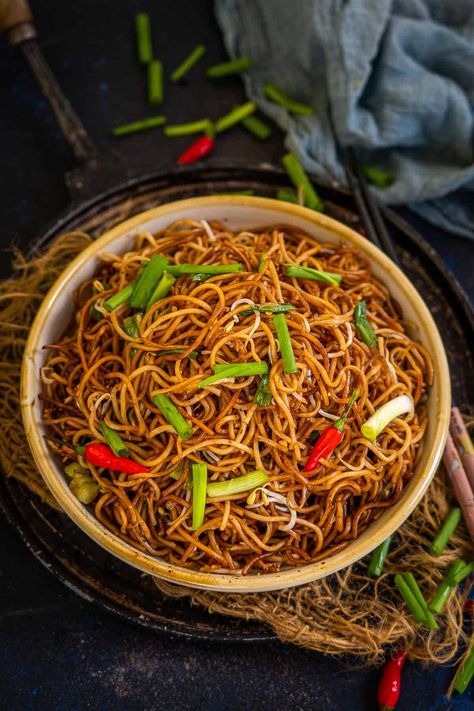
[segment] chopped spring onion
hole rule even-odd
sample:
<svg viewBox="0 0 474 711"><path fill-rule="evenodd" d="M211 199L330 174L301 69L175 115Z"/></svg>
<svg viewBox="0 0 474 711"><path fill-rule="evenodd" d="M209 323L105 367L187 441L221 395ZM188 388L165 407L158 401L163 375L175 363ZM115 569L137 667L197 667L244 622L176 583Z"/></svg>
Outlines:
<svg viewBox="0 0 474 711"><path fill-rule="evenodd" d="M267 256L265 252L262 252L260 256L259 261L257 272L259 273L262 272L263 269L265 265L266 259Z"/></svg>
<svg viewBox="0 0 474 711"><path fill-rule="evenodd" d="M414 408L412 399L406 395L400 395L378 408L372 416L362 425L361 430L363 437L373 442L388 424L394 419L404 414L412 412Z"/></svg>
<svg viewBox="0 0 474 711"><path fill-rule="evenodd" d="M99 491L99 487L96 481L88 474L81 474L73 477L69 485L72 492L79 501L84 504L90 504L96 497Z"/></svg>
<svg viewBox="0 0 474 711"><path fill-rule="evenodd" d="M440 530L430 546L429 551L432 555L438 556L442 553L451 537L455 531L462 518L462 513L460 507L454 507L448 514L444 521Z"/></svg>
<svg viewBox="0 0 474 711"><path fill-rule="evenodd" d="M247 102L239 106L235 107L228 113L217 120L215 124L215 130L217 134L229 128L238 123L256 111L256 105L252 102Z"/></svg>
<svg viewBox="0 0 474 711"><path fill-rule="evenodd" d="M148 64L148 101L150 105L160 105L163 101L163 67L162 62L158 60L154 60Z"/></svg>
<svg viewBox="0 0 474 711"><path fill-rule="evenodd" d="M176 349L166 349L157 351L153 354L157 357L160 357L168 355L174 355L181 354L185 352L185 348L178 348ZM199 350L194 350L189 354L189 358L194 359L199 355Z"/></svg>
<svg viewBox="0 0 474 711"><path fill-rule="evenodd" d="M156 286L147 304L147 310L156 302L166 297L171 289L176 280L176 278L166 270L165 270L162 275L160 280Z"/></svg>
<svg viewBox="0 0 474 711"><path fill-rule="evenodd" d="M223 368L209 377L199 382L197 387L202 388L208 386L227 378L242 377L262 375L268 372L268 365L264 362L251 362L247 363L242 363L231 365L225 368Z"/></svg>
<svg viewBox="0 0 474 711"><path fill-rule="evenodd" d="M360 170L367 180L370 183L382 188L388 187L393 183L394 179L393 175L387 172L381 170L362 163L358 164Z"/></svg>
<svg viewBox="0 0 474 711"><path fill-rule="evenodd" d="M323 211L324 204L310 181L300 162L294 153L288 153L283 157L282 162L291 180L297 189L302 186L304 194L304 205L307 207L317 211Z"/></svg>
<svg viewBox="0 0 474 711"><path fill-rule="evenodd" d="M272 84L264 84L264 93L267 98L286 109L291 113L299 115L310 115L314 114L314 109L308 105L297 101L287 96Z"/></svg>
<svg viewBox="0 0 474 711"><path fill-rule="evenodd" d="M83 467L77 462L73 462L65 467L65 472L68 477L72 479L76 476L87 474L89 473L89 470Z"/></svg>
<svg viewBox="0 0 474 711"><path fill-rule="evenodd" d="M131 337L136 339L140 338L140 329L139 324L137 319L137 315L133 315L128 317L124 319L123 325L123 329L127 335Z"/></svg>
<svg viewBox="0 0 474 711"><path fill-rule="evenodd" d="M112 130L112 136L118 137L161 126L166 123L166 117L162 115L156 116L122 125L117 127Z"/></svg>
<svg viewBox="0 0 474 711"><path fill-rule="evenodd" d="M395 584L402 596L408 609L417 623L422 623L425 619L425 614L423 609L419 604L410 587L402 575L396 574L394 577Z"/></svg>
<svg viewBox="0 0 474 711"><path fill-rule="evenodd" d="M273 315L273 321L277 335L285 373L292 374L297 372L297 367L286 317L284 313L278 313Z"/></svg>
<svg viewBox="0 0 474 711"><path fill-rule="evenodd" d="M207 484L207 495L212 498L223 497L245 492L267 483L269 479L268 475L263 470L255 470L244 475L222 482L212 482Z"/></svg>
<svg viewBox="0 0 474 711"><path fill-rule="evenodd" d="M133 292L136 281L132 281L115 294L111 296L104 302L104 306L106 310L110 312L119 306L128 301ZM142 270L140 270L137 276L138 279Z"/></svg>
<svg viewBox="0 0 474 711"><path fill-rule="evenodd" d="M113 452L117 457L128 456L128 448L119 435L116 431L110 427L103 421L99 421L98 424L99 429L106 441L108 445Z"/></svg>
<svg viewBox="0 0 474 711"><path fill-rule="evenodd" d="M188 73L193 66L202 58L206 51L206 47L202 44L198 44L185 58L179 65L172 73L170 78L174 82L179 81L184 75Z"/></svg>
<svg viewBox="0 0 474 711"><path fill-rule="evenodd" d="M193 432L192 426L178 410L174 404L166 394L157 394L152 398L154 403L160 411L164 417L174 429L181 439L185 440L192 436Z"/></svg>
<svg viewBox="0 0 474 711"><path fill-rule="evenodd" d="M453 683L453 688L460 694L464 693L474 675L474 646L472 646L470 651L465 658L462 663L458 668L452 683Z"/></svg>
<svg viewBox="0 0 474 711"><path fill-rule="evenodd" d="M207 472L207 465L204 463L199 463L193 462L191 467L192 471L192 529L194 530L198 529L202 526L204 519L206 500Z"/></svg>
<svg viewBox="0 0 474 711"><path fill-rule="evenodd" d="M257 312L262 313L283 314L296 309L295 305L289 304L265 305L257 305L257 304L247 309L246 309L238 313L238 316L248 316L252 314Z"/></svg>
<svg viewBox="0 0 474 711"><path fill-rule="evenodd" d="M423 624L429 629L437 629L438 625L435 620L423 595L422 594L414 576L411 572L403 574L403 577L419 605L423 609L424 617Z"/></svg>
<svg viewBox="0 0 474 711"><path fill-rule="evenodd" d="M269 374L267 373L261 376L260 381L255 394L253 401L255 405L266 407L270 404L273 396L271 390L269 386Z"/></svg>
<svg viewBox="0 0 474 711"><path fill-rule="evenodd" d="M429 605L430 610L436 613L440 613L445 605L456 586L474 570L474 564L467 564L461 560L456 560L451 565L445 577L438 587Z"/></svg>
<svg viewBox="0 0 474 711"><path fill-rule="evenodd" d="M252 63L250 57L242 57L237 59L214 65L207 69L206 74L208 78L219 78L251 69Z"/></svg>
<svg viewBox="0 0 474 711"><path fill-rule="evenodd" d="M357 330L362 341L370 347L374 347L378 341L374 330L367 317L367 307L366 302L363 300L358 302L354 310L354 319Z"/></svg>
<svg viewBox="0 0 474 711"><path fill-rule="evenodd" d="M286 265L285 274L290 277L304 279L314 280L329 284L334 286L338 286L342 280L341 275L298 265L288 264L290 265Z"/></svg>
<svg viewBox="0 0 474 711"><path fill-rule="evenodd" d="M192 277L192 281L194 282L201 283L211 278L212 278L213 275L209 274L205 274L199 273L198 274L194 274Z"/></svg>
<svg viewBox="0 0 474 711"><path fill-rule="evenodd" d="M389 536L386 540L381 543L373 552L371 558L368 568L368 572L369 576L373 577L377 577L381 575L383 568L384 563L392 541L392 536Z"/></svg>
<svg viewBox="0 0 474 711"><path fill-rule="evenodd" d="M135 17L135 24L137 44L138 55L140 63L145 65L150 63L153 58L153 52L151 36L150 19L148 14L144 13L138 13Z"/></svg>
<svg viewBox="0 0 474 711"><path fill-rule="evenodd" d="M294 204L299 204L298 196L292 191L286 190L278 190L276 194L276 199L282 201L288 202Z"/></svg>
<svg viewBox="0 0 474 711"><path fill-rule="evenodd" d="M160 280L167 265L168 261L163 255L154 254L151 258L136 281L134 287L129 303L132 308L145 309L153 293L156 286Z"/></svg>
<svg viewBox="0 0 474 711"><path fill-rule="evenodd" d="M188 274L201 274L214 275L240 272L244 271L244 265L240 263L234 263L223 265L196 265L183 263L185 264L169 265L166 270L171 274L176 277Z"/></svg>
<svg viewBox="0 0 474 711"><path fill-rule="evenodd" d="M92 319L98 321L103 320L104 316L96 307L95 302L92 302L89 309L89 314Z"/></svg>
<svg viewBox="0 0 474 711"><path fill-rule="evenodd" d="M165 126L164 131L164 135L168 137L177 137L189 135L197 133L204 133L210 136L212 136L214 132L214 127L212 121L207 118L192 122Z"/></svg>
<svg viewBox="0 0 474 711"><path fill-rule="evenodd" d="M271 134L271 129L262 121L257 117L253 115L249 115L241 121L242 126L260 140L266 140Z"/></svg>

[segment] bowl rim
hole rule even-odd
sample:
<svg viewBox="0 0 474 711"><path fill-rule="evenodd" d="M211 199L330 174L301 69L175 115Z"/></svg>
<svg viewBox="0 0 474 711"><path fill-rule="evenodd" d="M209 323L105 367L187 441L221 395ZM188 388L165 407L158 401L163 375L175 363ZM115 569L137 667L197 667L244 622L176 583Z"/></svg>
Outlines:
<svg viewBox="0 0 474 711"><path fill-rule="evenodd" d="M21 410L28 443L39 471L60 507L87 535L113 555L147 573L171 582L194 588L226 592L252 593L276 590L309 583L333 573L363 558L398 528L410 515L425 493L435 473L443 452L448 430L451 398L449 368L443 344L438 329L424 301L409 279L392 260L359 233L327 215L296 205L268 198L233 195L222 195L189 198L171 202L140 213L114 226L96 239L69 263L55 281L42 301L29 332L23 358L21 376ZM64 284L77 270L107 247L109 243L155 218L173 214L179 210L213 207L259 208L306 220L315 226L331 231L335 236L352 244L385 271L386 278L393 277L404 292L430 336L433 362L439 378L438 397L435 403L435 429L432 436L434 442L416 488L391 507L392 516L379 526L376 541L366 541L361 550L351 551L350 545L328 558L307 565L284 569L276 573L264 573L246 576L218 573L205 573L176 566L134 548L100 524L73 495L65 496L35 418L33 398L30 392L29 364L34 363L42 330L47 322L50 309L60 294Z"/></svg>

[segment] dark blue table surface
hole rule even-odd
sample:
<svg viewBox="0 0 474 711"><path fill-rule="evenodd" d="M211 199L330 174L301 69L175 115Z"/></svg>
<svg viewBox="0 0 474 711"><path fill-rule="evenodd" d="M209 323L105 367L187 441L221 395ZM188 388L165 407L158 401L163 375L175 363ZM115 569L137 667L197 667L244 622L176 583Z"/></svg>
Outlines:
<svg viewBox="0 0 474 711"><path fill-rule="evenodd" d="M13 529L0 516L0 708L13 709L84 711L88 709L147 710L172 708L204 710L273 709L289 705L293 709L369 711L376 709L375 693L379 670L355 670L349 659L334 659L277 642L246 645L175 641L123 622L84 601L61 585L28 552ZM157 113L146 105L143 72L135 60L133 14L142 9L152 16L156 51L168 74L197 42L206 43L208 64L226 58L210 0L169 0L134 2L125 0L66 3L59 0L35 0L33 7L44 53L100 151L114 148L122 154L132 175L171 166L190 139L167 140L157 131L113 142L109 134L112 126ZM0 141L2 162L0 171L2 274L9 272L6 250L11 241L24 246L69 203L62 175L73 167L73 160L36 85L17 54L0 43ZM217 87L205 79L201 68L196 68L188 85L167 86L164 112L174 123L209 115L214 118L245 98L239 79L226 80ZM425 711L439 709L474 709L474 689L449 702L443 697L453 669L406 667L399 711ZM276 128L270 141L261 144L238 128L219 139L214 160L279 163L283 148L282 134ZM436 249L474 300L472 272L472 242L441 232L415 218L409 218Z"/></svg>

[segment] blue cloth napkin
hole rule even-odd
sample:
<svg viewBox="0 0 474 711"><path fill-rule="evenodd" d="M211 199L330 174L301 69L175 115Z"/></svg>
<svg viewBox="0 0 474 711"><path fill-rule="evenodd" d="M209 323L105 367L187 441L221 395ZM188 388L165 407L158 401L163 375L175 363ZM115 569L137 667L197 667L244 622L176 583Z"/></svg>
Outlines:
<svg viewBox="0 0 474 711"><path fill-rule="evenodd" d="M474 0L216 0L216 12L230 57L249 55L255 62L245 79L248 95L287 132L286 146L298 154L307 170L326 178L345 181L335 144L328 112L330 105L334 129L341 144L355 146L359 160L394 174L395 181L389 188L375 190L384 203L408 203L412 209L434 223L462 235L474 237L474 163L473 159L474 95ZM296 117L263 97L263 85L269 81L290 96L314 106L315 116Z"/></svg>

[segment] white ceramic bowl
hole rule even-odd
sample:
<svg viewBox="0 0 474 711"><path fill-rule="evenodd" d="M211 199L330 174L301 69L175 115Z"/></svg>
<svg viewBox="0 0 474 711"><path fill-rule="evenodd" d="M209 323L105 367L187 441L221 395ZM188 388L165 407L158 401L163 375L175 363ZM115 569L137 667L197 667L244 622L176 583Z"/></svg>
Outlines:
<svg viewBox="0 0 474 711"><path fill-rule="evenodd" d="M325 215L297 206L265 198L237 196L212 196L178 201L142 213L109 230L74 259L54 284L41 305L31 329L24 357L21 390L24 425L31 450L41 474L59 504L82 530L111 553L141 570L172 582L196 588L238 592L255 592L279 589L310 582L334 572L364 557L402 524L420 500L434 475L443 451L448 427L450 400L450 381L446 356L438 330L425 304L409 280L386 256L359 234ZM273 573L242 576L198 572L172 565L134 548L104 528L89 510L75 498L60 467L45 443L39 396L41 389L39 374L48 354L41 347L59 339L70 320L73 293L80 284L94 274L98 266L97 255L104 251L123 252L130 249L137 233L143 230L155 232L180 219L206 220L217 219L233 229L258 227L280 223L296 226L321 241L347 243L364 253L370 260L374 275L385 283L402 308L404 316L419 326L418 337L433 357L435 376L429 395L429 424L425 434L423 450L415 471L400 500L385 512L343 550L322 561Z"/></svg>

